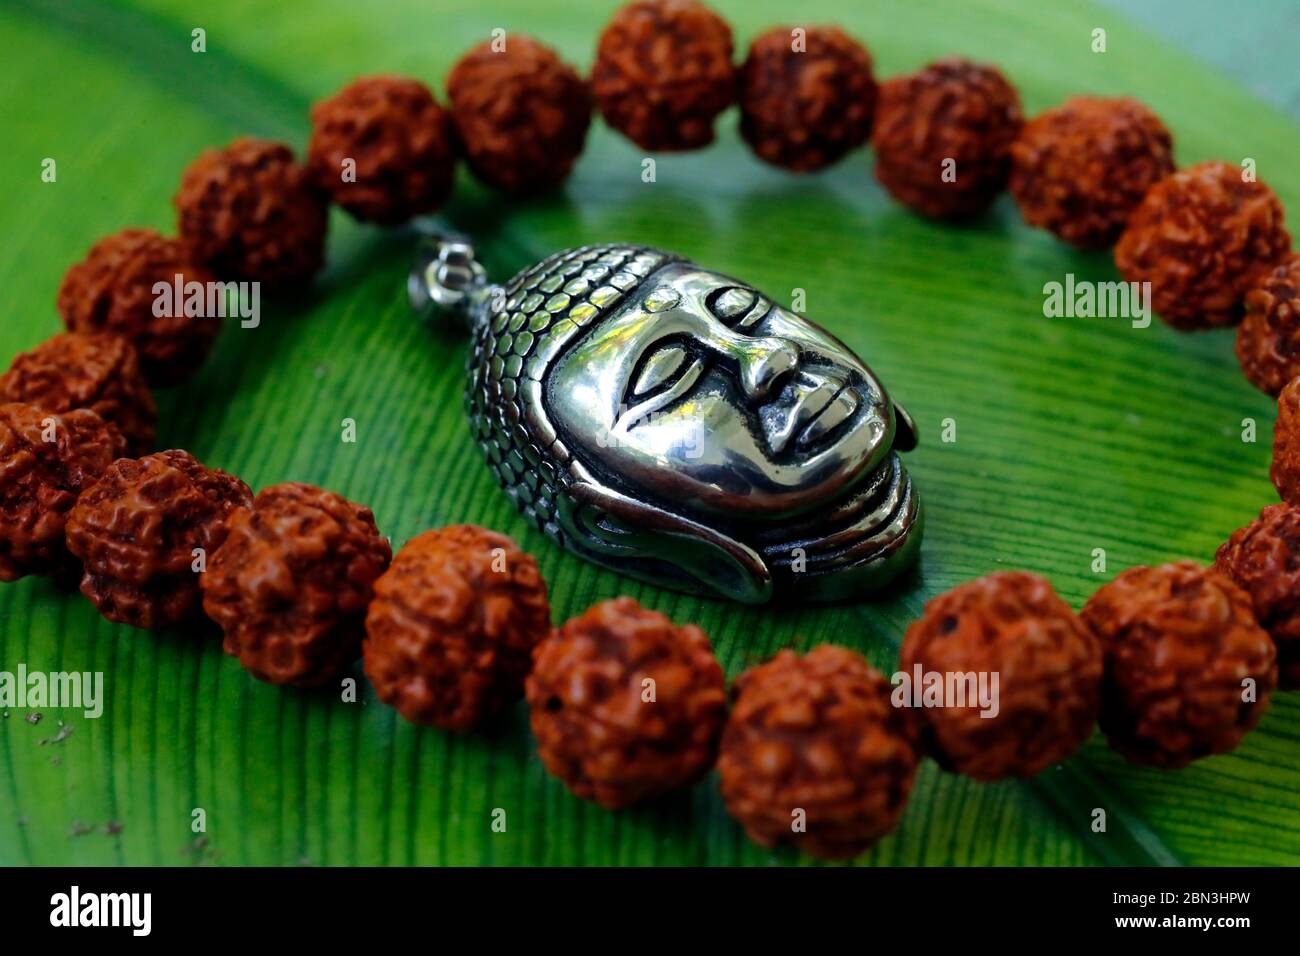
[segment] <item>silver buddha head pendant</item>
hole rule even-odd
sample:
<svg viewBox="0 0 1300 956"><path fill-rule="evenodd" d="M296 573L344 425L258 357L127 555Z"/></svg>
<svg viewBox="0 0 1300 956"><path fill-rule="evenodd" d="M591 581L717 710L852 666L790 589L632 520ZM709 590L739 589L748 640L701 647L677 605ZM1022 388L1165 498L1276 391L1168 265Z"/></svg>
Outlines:
<svg viewBox="0 0 1300 956"><path fill-rule="evenodd" d="M461 314L472 334L466 396L471 428L497 480L522 513L568 550L617 571L670 588L755 603L778 599L823 601L860 597L881 587L912 563L920 543L921 517L918 498L896 452L916 447L915 426L866 365L836 338L745 284L654 248L615 244L588 246L557 253L521 272L503 286L490 285L465 240L442 235L426 242L408 288L418 312L438 307Z"/></svg>

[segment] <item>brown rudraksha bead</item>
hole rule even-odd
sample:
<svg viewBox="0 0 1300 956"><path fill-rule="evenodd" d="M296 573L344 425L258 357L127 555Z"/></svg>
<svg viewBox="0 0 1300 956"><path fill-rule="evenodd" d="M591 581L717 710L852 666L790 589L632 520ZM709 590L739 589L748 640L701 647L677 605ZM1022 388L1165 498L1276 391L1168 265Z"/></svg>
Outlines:
<svg viewBox="0 0 1300 956"><path fill-rule="evenodd" d="M1088 737L1097 719L1103 658L1101 643L1043 577L1023 572L999 572L961 584L928 602L923 615L908 628L902 647L900 669L908 677L904 702L920 727L926 748L944 768L984 781L1032 776L1070 756ZM958 700L939 692L937 700L928 699L926 681L936 681L940 692L950 688Z"/></svg>
<svg viewBox="0 0 1300 956"><path fill-rule="evenodd" d="M1012 169L1009 188L1028 224L1046 229L1077 248L1094 249L1108 247L1117 240L1131 214L1151 186L1174 170L1171 135L1157 116L1135 99L1079 96L1028 121L1011 147Z"/></svg>
<svg viewBox="0 0 1300 956"><path fill-rule="evenodd" d="M1275 420L1270 478L1281 498L1289 504L1300 506L1300 378L1296 378L1287 384L1279 394L1277 402L1277 416Z"/></svg>
<svg viewBox="0 0 1300 956"><path fill-rule="evenodd" d="M1288 382L1300 375L1300 253L1294 253L1260 279L1247 293L1245 301L1247 312L1237 332L1235 350L1243 372L1251 383L1268 394L1277 395Z"/></svg>
<svg viewBox="0 0 1300 956"><path fill-rule="evenodd" d="M274 684L315 687L336 677L360 656L366 611L373 596L373 583L391 562L391 547L379 533L371 511L331 492L301 483L285 483L262 490L249 508L234 510L227 523L227 537L211 557L201 579L204 612L223 629L225 651L235 657L255 678Z"/></svg>
<svg viewBox="0 0 1300 956"><path fill-rule="evenodd" d="M544 767L577 795L613 811L688 785L704 776L712 766L726 714L726 680L703 632L693 625L678 627L662 614L645 608L629 597L602 601L557 629L534 653L534 668L526 683L532 728Z"/></svg>
<svg viewBox="0 0 1300 956"><path fill-rule="evenodd" d="M617 10L599 37L591 81L595 101L606 122L646 151L680 151L704 147L714 140L714 118L735 100L737 73L732 62L733 44L731 29L719 15L695 0L638 0Z"/></svg>
<svg viewBox="0 0 1300 956"><path fill-rule="evenodd" d="M534 558L518 549L510 538L478 526L458 525L424 532L406 544L374 586L375 596L367 615L363 666L380 699L397 709L409 721L464 733L486 722L520 698L534 647L550 630L550 614L545 585Z"/></svg>
<svg viewBox="0 0 1300 956"><path fill-rule="evenodd" d="M1300 508L1283 503L1265 507L1252 523L1236 531L1217 551L1216 566L1250 595L1258 621L1268 631L1276 646L1279 672L1279 687L1284 690L1300 690Z"/></svg>
<svg viewBox="0 0 1300 956"><path fill-rule="evenodd" d="M1187 560L1155 567L1133 567L1093 594L1080 614L1102 640L1106 655L1100 723L1112 746L1132 762L1168 768L1182 767L1195 759L1232 750L1259 721L1278 679L1274 643L1256 620L1250 596L1219 571Z"/></svg>
<svg viewBox="0 0 1300 956"><path fill-rule="evenodd" d="M163 386L181 383L196 371L207 356L221 327L221 314L206 314L207 284L215 280L211 272L191 260L187 247L177 239L167 238L150 229L126 229L101 239L91 248L85 259L68 269L58 292L57 307L69 332L112 332L130 341L138 353L143 372L151 385ZM204 289L204 314L186 314L187 286L192 282ZM159 282L168 289L161 294L154 291Z"/></svg>
<svg viewBox="0 0 1300 956"><path fill-rule="evenodd" d="M504 50L494 51L491 40L472 48L455 65L446 81L452 115L469 167L478 179L495 188L518 194L541 191L564 182L582 151L591 117L591 94L585 81L550 48L525 35L509 35Z"/></svg>
<svg viewBox="0 0 1300 956"><path fill-rule="evenodd" d="M724 731L718 761L722 795L728 810L755 842L766 847L788 842L815 856L830 858L855 857L894 827L903 813L919 761L912 724L892 703L890 683L855 652L823 644L802 657L785 649L767 662L742 674L733 684L733 711Z"/></svg>
<svg viewBox="0 0 1300 956"><path fill-rule="evenodd" d="M381 75L356 80L331 97L316 104L311 111L313 128L307 155L307 171L314 185L357 220L394 224L434 210L444 203L452 191L456 158L455 139L449 117L423 83L402 77Z"/></svg>
<svg viewBox="0 0 1300 956"><path fill-rule="evenodd" d="M291 149L282 144L240 137L224 149L207 149L185 169L174 203L178 212L178 231L199 261L213 270L220 279L257 280L272 288L307 280L322 266L328 218L325 196L312 186L305 170L295 162Z"/></svg>
<svg viewBox="0 0 1300 956"><path fill-rule="evenodd" d="M83 489L94 482L125 449L120 433L87 408L56 414L21 403L0 404L0 581L13 581L30 574L64 576L77 569L76 561L65 547L65 518Z"/></svg>
<svg viewBox="0 0 1300 956"><path fill-rule="evenodd" d="M0 400L27 403L55 413L63 413L79 408L89 408L121 432L129 454L140 455L152 450L157 416L154 399L141 371L136 350L125 338L107 333L67 333L54 336L29 352L18 355L7 372L0 379Z"/></svg>
<svg viewBox="0 0 1300 956"><path fill-rule="evenodd" d="M1234 324L1242 318L1245 293L1290 251L1290 237L1283 224L1283 207L1271 189L1262 182L1245 178L1242 168L1223 162L1204 162L1172 174L1152 187L1134 211L1115 248L1115 263L1126 281L1151 283L1151 304L1161 318L1176 329L1191 330Z"/></svg>
<svg viewBox="0 0 1300 956"><path fill-rule="evenodd" d="M916 73L889 79L880 86L872 136L876 177L897 201L928 217L944 219L968 217L984 211L1005 188L1010 170L1010 149L1021 128L1023 120L1018 93L996 68L954 58L937 62Z"/></svg>
<svg viewBox="0 0 1300 956"><path fill-rule="evenodd" d="M878 92L869 55L859 43L836 27L809 27L800 35L801 45L797 50L793 29L777 26L755 38L740 72L741 133L757 155L769 163L796 171L813 171L830 165L868 140Z"/></svg>
<svg viewBox="0 0 1300 956"><path fill-rule="evenodd" d="M136 459L119 459L108 467L99 481L83 491L68 516L66 526L67 546L85 565L80 589L108 620L143 628L160 628L181 622L200 608L200 571L226 537L227 518L234 509L251 505L252 496L245 482L220 470L207 468L183 450L168 450Z"/></svg>

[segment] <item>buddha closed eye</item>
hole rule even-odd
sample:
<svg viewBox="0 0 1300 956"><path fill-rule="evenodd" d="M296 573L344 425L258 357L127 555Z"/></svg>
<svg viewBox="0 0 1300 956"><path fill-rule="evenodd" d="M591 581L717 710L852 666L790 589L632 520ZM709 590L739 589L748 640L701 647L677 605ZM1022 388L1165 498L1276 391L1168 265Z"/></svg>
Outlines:
<svg viewBox="0 0 1300 956"><path fill-rule="evenodd" d="M836 339L736 281L680 261L657 270L624 304L599 320L556 362L547 391L553 418L579 449L593 455L652 498L668 498L695 510L776 518L799 512L842 490L880 463L887 451L891 419L889 406L872 374Z"/></svg>

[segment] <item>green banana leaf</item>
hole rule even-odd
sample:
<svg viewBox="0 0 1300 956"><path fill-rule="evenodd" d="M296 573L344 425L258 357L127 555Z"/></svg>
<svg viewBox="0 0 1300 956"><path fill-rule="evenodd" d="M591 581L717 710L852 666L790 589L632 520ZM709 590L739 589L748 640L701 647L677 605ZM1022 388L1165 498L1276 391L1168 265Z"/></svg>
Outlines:
<svg viewBox="0 0 1300 956"><path fill-rule="evenodd" d="M1273 405L1240 376L1228 331L1189 336L1124 320L1044 318L1044 282L1116 277L1108 254L1078 254L1023 224L1009 198L967 227L931 225L890 202L873 180L865 150L821 175L799 177L761 165L738 138L734 110L720 120L718 144L697 153L658 156L657 183L641 181L642 152L597 122L573 178L559 195L522 203L499 198L462 172L446 220L478 238L491 271L502 277L558 248L610 239L661 245L748 280L782 301L805 289L808 314L857 349L915 416L923 440L907 460L929 512L919 578L875 603L771 610L691 598L628 581L568 556L523 523L482 466L462 418L463 340L412 322L403 295L414 238L333 218L327 270L308 291L264 304L260 328L227 327L209 364L188 384L160 395L160 443L241 475L256 489L284 480L313 482L370 505L396 547L427 527L470 521L508 532L541 561L558 621L619 593L706 629L730 677L782 647L843 643L892 673L902 632L928 598L969 577L1012 567L1043 572L1074 606L1124 567L1190 557L1208 561L1221 540L1276 497L1267 479ZM77 593L33 579L0 587L0 669L103 671L107 697L102 718L51 709L34 725L16 708L0 716L0 864L807 864L796 852L753 847L726 814L713 779L654 805L613 814L573 798L538 762L522 704L494 732L461 738L409 725L376 700L357 668L359 700L278 689L251 680L203 626L150 634L106 623ZM187 3L180 0L0 1L3 46L0 232L0 357L30 348L60 328L53 301L62 274L98 237L130 224L174 230L171 202L183 166L202 149L247 133L305 146L309 105L358 75L397 71L440 86L457 55L496 27L536 35L585 71L612 2L417 0ZM1171 773L1126 765L1095 735L1073 759L1033 780L984 786L924 765L901 826L857 862L906 865L1283 864L1300 860L1300 696L1278 694L1260 726L1236 752ZM760 29L798 17L842 25L869 46L884 77L956 51L1001 65L1033 113L1078 92L1138 95L1175 131L1179 163L1247 157L1300 218L1300 127L1226 78L1102 6L981 0L877 0L869 4L717 0L743 48ZM1092 52L1093 28L1107 29L1107 52ZM57 182L41 181L44 158L57 160ZM357 443L339 440L347 418L356 420ZM194 29L206 30L206 53L191 52ZM1094 807L1107 810L1106 832L1093 832ZM1255 441L1242 440L1245 419L1259 423ZM506 810L506 832L492 830L495 809Z"/></svg>

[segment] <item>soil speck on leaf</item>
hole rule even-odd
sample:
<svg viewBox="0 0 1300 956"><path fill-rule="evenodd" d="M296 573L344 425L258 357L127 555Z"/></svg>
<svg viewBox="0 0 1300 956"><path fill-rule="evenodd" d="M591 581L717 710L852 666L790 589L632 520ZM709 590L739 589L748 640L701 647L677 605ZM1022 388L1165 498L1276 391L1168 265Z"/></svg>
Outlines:
<svg viewBox="0 0 1300 956"><path fill-rule="evenodd" d="M190 844L181 850L181 856L190 857L196 865L214 865L221 852L210 847L208 839L204 834L196 837Z"/></svg>
<svg viewBox="0 0 1300 956"><path fill-rule="evenodd" d="M43 746L49 744L58 744L64 741L72 732L72 725L60 723L59 730L54 736L42 739L39 743Z"/></svg>

